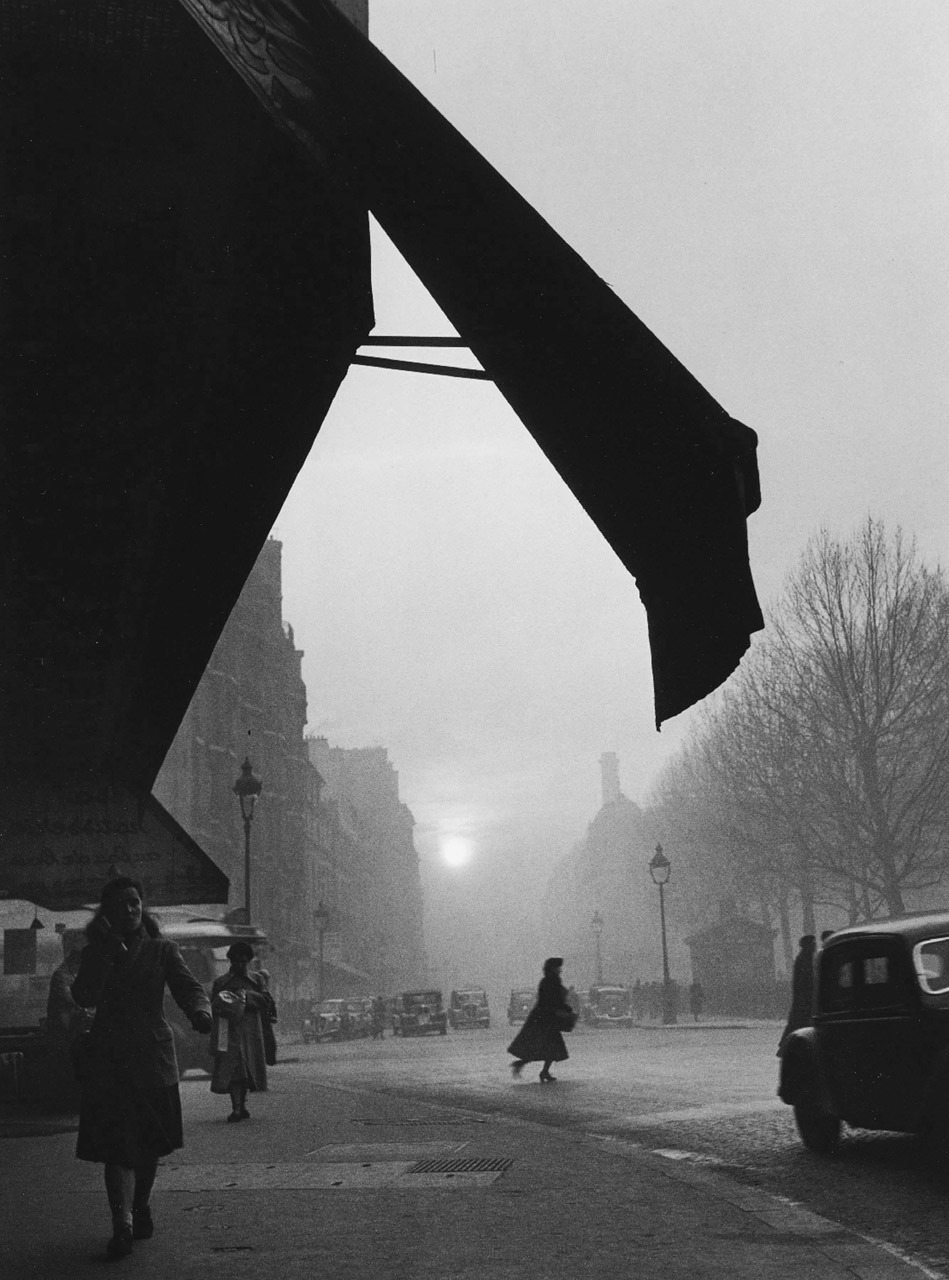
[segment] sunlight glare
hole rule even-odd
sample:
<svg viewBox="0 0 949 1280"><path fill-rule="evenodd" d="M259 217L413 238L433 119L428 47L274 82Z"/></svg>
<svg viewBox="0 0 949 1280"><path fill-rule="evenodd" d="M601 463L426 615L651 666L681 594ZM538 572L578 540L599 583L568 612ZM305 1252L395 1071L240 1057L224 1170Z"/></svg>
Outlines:
<svg viewBox="0 0 949 1280"><path fill-rule="evenodd" d="M471 843L468 839L460 836L450 836L443 839L441 846L441 859L448 867L457 868L467 865L471 860L473 851Z"/></svg>

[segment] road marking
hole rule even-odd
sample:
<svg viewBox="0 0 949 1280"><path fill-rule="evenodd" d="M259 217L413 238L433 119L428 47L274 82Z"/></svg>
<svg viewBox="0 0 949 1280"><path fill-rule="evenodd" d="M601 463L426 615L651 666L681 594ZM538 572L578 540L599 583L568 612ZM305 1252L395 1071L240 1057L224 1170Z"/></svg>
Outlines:
<svg viewBox="0 0 949 1280"><path fill-rule="evenodd" d="M726 1163L717 1157L679 1149L653 1149L652 1154L671 1160L679 1160L697 1164L716 1166L721 1166Z"/></svg>
<svg viewBox="0 0 949 1280"><path fill-rule="evenodd" d="M909 1269L929 1280L949 1280L944 1272L897 1246L815 1213L788 1197L756 1188L741 1188L725 1174L713 1168L694 1168L719 1163L697 1153L674 1149L660 1149L651 1153L671 1162L669 1175L687 1182L698 1182L708 1190L714 1188L722 1199L752 1216L775 1232L792 1234L811 1241L828 1257L844 1265L860 1280L908 1280ZM880 1261L879 1250L894 1260L890 1264ZM636 1144L620 1144L643 1152Z"/></svg>

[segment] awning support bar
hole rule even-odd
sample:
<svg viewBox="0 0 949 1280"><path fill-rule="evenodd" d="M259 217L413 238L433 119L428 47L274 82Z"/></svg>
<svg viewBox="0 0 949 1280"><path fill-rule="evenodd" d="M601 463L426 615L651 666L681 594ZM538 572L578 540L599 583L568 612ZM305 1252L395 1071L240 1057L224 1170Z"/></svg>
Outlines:
<svg viewBox="0 0 949 1280"><path fill-rule="evenodd" d="M490 375L483 370L436 364L421 363L376 357L355 355L352 359L352 364L420 373L492 381Z"/></svg>
<svg viewBox="0 0 949 1280"><path fill-rule="evenodd" d="M395 336L373 335L365 339L363 345L415 347L458 347L464 348L468 345L463 338L456 336L441 336L435 337L413 336Z"/></svg>

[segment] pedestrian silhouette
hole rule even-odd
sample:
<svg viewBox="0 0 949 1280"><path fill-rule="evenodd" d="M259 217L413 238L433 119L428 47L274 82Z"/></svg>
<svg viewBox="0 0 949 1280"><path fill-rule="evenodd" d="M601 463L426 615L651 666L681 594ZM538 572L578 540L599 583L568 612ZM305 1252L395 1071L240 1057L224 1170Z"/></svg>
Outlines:
<svg viewBox="0 0 949 1280"><path fill-rule="evenodd" d="M563 1029L572 1029L577 1017L567 1000L567 991L561 979L562 958L549 958L544 962L542 979L538 987L537 1001L507 1051L515 1057L511 1072L516 1078L528 1062L539 1061L543 1063L539 1078L541 1083L553 1083L557 1079L550 1074L551 1063L565 1061L569 1056L562 1034Z"/></svg>

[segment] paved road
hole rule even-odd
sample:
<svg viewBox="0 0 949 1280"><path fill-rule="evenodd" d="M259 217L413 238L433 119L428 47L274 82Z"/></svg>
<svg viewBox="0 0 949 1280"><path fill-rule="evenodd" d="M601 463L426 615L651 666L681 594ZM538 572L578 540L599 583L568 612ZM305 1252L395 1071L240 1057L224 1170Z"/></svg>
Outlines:
<svg viewBox="0 0 949 1280"><path fill-rule="evenodd" d="M822 1160L802 1150L790 1112L775 1096L777 1023L741 1026L694 1026L635 1028L629 1031L581 1031L568 1038L572 1058L555 1070L559 1080L553 1088L538 1085L535 1072L512 1081L505 1048L512 1032L503 1024L485 1031L409 1040L360 1041L339 1045L284 1045L285 1071L420 1099L513 1116L632 1141L674 1159L714 1162L737 1181L781 1194L856 1230L891 1242L936 1268L949 1271L949 1215L946 1211L947 1181L927 1168L913 1139L894 1134L849 1134L836 1161Z"/></svg>

